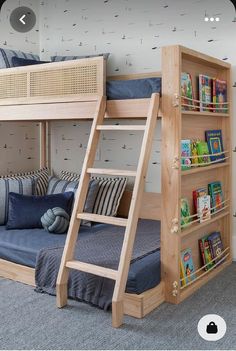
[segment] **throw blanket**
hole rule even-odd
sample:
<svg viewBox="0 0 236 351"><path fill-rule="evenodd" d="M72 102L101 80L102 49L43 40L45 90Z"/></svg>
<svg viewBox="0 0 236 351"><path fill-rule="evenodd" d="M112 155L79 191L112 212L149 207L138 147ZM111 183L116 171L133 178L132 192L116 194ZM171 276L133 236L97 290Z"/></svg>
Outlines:
<svg viewBox="0 0 236 351"><path fill-rule="evenodd" d="M94 235L79 237L75 252L75 258L81 261L114 269L117 269L124 236L124 228L116 226L106 225L99 225L94 227ZM110 307L114 288L114 281L106 278L100 277L84 272L74 270L70 270L68 286L68 296L71 298L81 300L106 310ZM56 295L56 281L63 251L63 247L55 247L57 248L42 249L38 256L36 266L36 291ZM132 259L132 262L160 249L160 222L154 221L140 220L138 226Z"/></svg>

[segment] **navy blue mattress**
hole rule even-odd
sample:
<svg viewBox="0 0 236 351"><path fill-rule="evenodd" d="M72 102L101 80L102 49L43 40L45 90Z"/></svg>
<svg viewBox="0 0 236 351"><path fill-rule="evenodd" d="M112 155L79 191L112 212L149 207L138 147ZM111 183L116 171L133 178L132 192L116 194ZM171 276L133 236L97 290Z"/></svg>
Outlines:
<svg viewBox="0 0 236 351"><path fill-rule="evenodd" d="M40 250L54 248L63 246L65 241L66 235L59 235L51 234L42 229L12 230L6 230L5 226L0 226L0 258L6 260L19 264L35 268L38 255ZM160 280L160 251L156 248L150 247L145 255L135 260L131 263L126 290L127 292L139 294L159 284ZM88 238L88 236L99 235L100 232L110 231L112 227L102 224L97 224L91 227L81 226L79 239ZM146 221L141 222L142 232L146 227L146 230L151 231L157 235L157 243L160 239L160 223L156 221Z"/></svg>
<svg viewBox="0 0 236 351"><path fill-rule="evenodd" d="M108 81L106 85L106 89L107 99L110 100L136 99L146 98L150 98L153 93L161 93L161 78L154 77L152 78L139 79L131 80L114 80Z"/></svg>

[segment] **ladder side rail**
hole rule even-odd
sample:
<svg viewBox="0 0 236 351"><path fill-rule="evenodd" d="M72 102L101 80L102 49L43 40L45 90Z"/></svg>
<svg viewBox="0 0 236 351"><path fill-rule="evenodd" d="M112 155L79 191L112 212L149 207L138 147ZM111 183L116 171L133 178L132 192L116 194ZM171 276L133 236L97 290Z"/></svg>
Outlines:
<svg viewBox="0 0 236 351"><path fill-rule="evenodd" d="M69 274L69 268L66 267L66 262L73 259L76 242L78 237L78 233L80 226L81 220L77 218L77 214L83 212L84 207L88 190L90 180L90 176L87 172L87 168L92 167L96 153L97 146L99 141L100 133L97 129L97 125L102 123L105 115L106 103L106 99L104 96L99 98L96 109L92 125L89 139L85 157L81 174L79 184L76 194L73 210L71 217L69 228L66 240L62 257L59 271L57 279L57 306L61 308L67 304L67 286Z"/></svg>
<svg viewBox="0 0 236 351"><path fill-rule="evenodd" d="M160 103L160 95L155 93L151 97L144 136L143 135L143 140L138 164L137 175L134 187L129 213L128 220L121 252L117 278L114 290L112 302L112 321L113 327L118 327L122 324L124 312L123 311L123 301L132 253L136 234L137 226L142 198L145 185L145 180L150 157L155 129Z"/></svg>

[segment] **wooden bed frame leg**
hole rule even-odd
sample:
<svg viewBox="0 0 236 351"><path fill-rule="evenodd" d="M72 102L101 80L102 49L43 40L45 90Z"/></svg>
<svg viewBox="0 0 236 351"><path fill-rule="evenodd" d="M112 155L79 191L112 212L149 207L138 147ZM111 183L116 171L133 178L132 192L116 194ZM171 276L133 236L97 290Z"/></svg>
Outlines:
<svg viewBox="0 0 236 351"><path fill-rule="evenodd" d="M124 310L123 301L113 301L112 304L112 327L114 328L118 328L123 324Z"/></svg>
<svg viewBox="0 0 236 351"><path fill-rule="evenodd" d="M61 279L59 278L60 274L58 275L56 287L56 300L57 306L58 308L62 308L66 306L67 305L68 293L68 280L69 274L68 269L63 268L62 277Z"/></svg>

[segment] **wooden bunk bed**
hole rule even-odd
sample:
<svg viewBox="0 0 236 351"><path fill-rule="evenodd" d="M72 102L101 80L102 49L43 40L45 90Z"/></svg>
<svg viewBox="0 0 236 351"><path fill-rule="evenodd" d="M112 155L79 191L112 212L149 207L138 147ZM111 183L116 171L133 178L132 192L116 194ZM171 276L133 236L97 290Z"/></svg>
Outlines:
<svg viewBox="0 0 236 351"><path fill-rule="evenodd" d="M138 295L126 293L120 307L121 312L113 326L119 326L122 322L123 313L139 318L143 317L163 302L179 303L232 262L231 245L231 146L230 128L231 124L230 68L229 64L192 50L179 46L162 48L162 95L160 112L156 117L162 118L162 194L143 194L139 217L151 219L161 220L161 251L162 281L157 287ZM47 164L47 123L52 120L69 119L93 119L98 99L105 95L105 82L106 72L103 58L90 59L3 70L0 71L0 121L41 121L41 140L40 157L41 167ZM181 72L190 72L195 83L197 76L201 73L226 80L228 88L228 111L217 111L199 112L199 100L194 100L192 104L196 110L182 110L183 101L180 87ZM222 210L213 215L210 220L203 223L193 222L187 227L181 227L180 208L180 199L184 196L190 200L195 186L201 187L217 179L224 184L224 194L227 202ZM222 129L226 157L223 163L211 163L204 167L192 168L186 171L181 171L181 138L203 138L205 129ZM205 271L200 260L198 241L206 231L221 230L224 249L221 259L212 269ZM107 101L105 118L146 118L150 99ZM29 284L34 285L34 269L0 260L0 276ZM183 286L180 277L180 251L191 246L196 270L196 279ZM127 216L131 194L126 192L120 206L120 215ZM144 75L118 77L122 79L142 78ZM64 293L63 303L58 304L64 306L66 298Z"/></svg>

